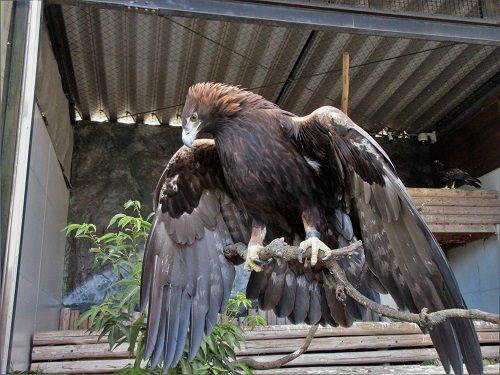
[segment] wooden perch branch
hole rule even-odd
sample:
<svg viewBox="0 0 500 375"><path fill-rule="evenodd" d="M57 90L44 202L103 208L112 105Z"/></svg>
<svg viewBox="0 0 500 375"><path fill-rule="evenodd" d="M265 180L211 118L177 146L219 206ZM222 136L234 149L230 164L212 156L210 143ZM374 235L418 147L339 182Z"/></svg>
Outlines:
<svg viewBox="0 0 500 375"><path fill-rule="evenodd" d="M328 268L330 272L336 279L344 285L346 293L362 305L379 314L387 317L393 319L414 323L426 328L430 328L435 325L449 318L457 318L476 319L498 324L500 324L500 316L475 309L470 310L462 309L448 309L429 313L426 307L418 314L407 312L398 311L388 306L379 304L369 299L356 290L348 280L344 272L341 268L338 263L334 261L331 268Z"/></svg>
<svg viewBox="0 0 500 375"><path fill-rule="evenodd" d="M264 370L276 368L280 368L287 363L295 359L301 355L306 352L317 330L319 325L317 324L311 327L308 333L304 342L300 348L294 352L290 354L273 361L260 362L252 358L243 358L238 360L237 363L241 363L246 365L254 369L260 370Z"/></svg>
<svg viewBox="0 0 500 375"><path fill-rule="evenodd" d="M264 247L259 254L259 258L264 261L270 260L271 258L275 258L287 261L298 259L299 248L294 246L289 245L282 239L275 239L268 245ZM329 261L337 259L344 256L351 256L357 254L357 249L361 247L363 242L358 241L348 246L338 249L334 249L332 255L329 259ZM244 243L237 243L235 244L226 246L224 253L227 258L231 258L238 255L245 259L247 247ZM302 254L302 257L306 259L311 257L311 250L309 249ZM323 265L326 263L318 258L318 262Z"/></svg>
<svg viewBox="0 0 500 375"><path fill-rule="evenodd" d="M476 319L497 324L500 324L500 316L475 309L470 310L462 309L449 309L429 313L425 307L419 314L399 311L388 306L377 303L362 295L348 280L344 272L336 260L340 257L354 255L362 245L361 240L349 246L333 250L332 257L324 261L318 256L318 264L322 267L328 269L330 273L334 276L337 282L337 297L340 301L345 300L344 292L362 305L379 314L392 319L415 323L423 327L428 328L450 318L457 318ZM259 254L259 258L266 261L272 258L281 259L287 261L298 259L299 248L286 244L283 239L276 239L264 248ZM246 245L239 243L225 247L225 256L229 258L239 255L244 258L246 257ZM308 249L302 256L309 259L312 253Z"/></svg>

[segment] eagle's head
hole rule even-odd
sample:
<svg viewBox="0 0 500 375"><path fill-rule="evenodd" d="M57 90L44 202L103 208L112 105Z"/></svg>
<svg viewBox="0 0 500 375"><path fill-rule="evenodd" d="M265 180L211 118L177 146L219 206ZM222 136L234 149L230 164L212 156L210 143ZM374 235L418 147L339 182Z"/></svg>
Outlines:
<svg viewBox="0 0 500 375"><path fill-rule="evenodd" d="M433 160L432 162L432 166L434 170L438 171L442 171L444 169L445 165L441 162L438 160Z"/></svg>
<svg viewBox="0 0 500 375"><path fill-rule="evenodd" d="M218 83L198 83L189 88L182 115L182 140L185 145L192 148L192 145L198 134L202 132L214 135L233 119L242 109L243 102L248 101L249 98L256 95L237 87Z"/></svg>

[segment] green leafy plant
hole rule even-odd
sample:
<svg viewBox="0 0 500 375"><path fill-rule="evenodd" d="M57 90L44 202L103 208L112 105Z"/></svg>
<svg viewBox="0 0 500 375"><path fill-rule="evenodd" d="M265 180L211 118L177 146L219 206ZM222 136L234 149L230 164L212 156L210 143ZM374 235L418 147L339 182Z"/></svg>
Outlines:
<svg viewBox="0 0 500 375"><path fill-rule="evenodd" d="M106 336L111 349L123 344L128 344L129 355L136 357L134 367L121 370L118 374L141 374L162 373L161 361L155 369L149 368L149 363L142 363L146 340L146 322L147 312L136 312L139 301L143 250L151 224L152 213L145 219L141 214L141 204L137 201L129 201L124 204L125 211L133 210L130 215L123 213L116 214L111 218L105 234L99 236L95 224L71 224L66 227L66 235L74 234L76 238L89 238L93 244L90 252L94 254L94 266L110 266L114 269L117 281L111 285L108 295L101 304L93 306L81 315L75 326L79 326L84 320L89 319L89 332L100 332L99 340ZM240 348L240 343L244 341L243 330L234 323L238 316L241 307L247 308L251 307L251 303L242 292L234 292L221 317L222 323L215 326L210 336L204 337L199 352L192 362L187 362L187 344L183 355L177 366L166 371L167 374L218 374L253 373L246 365L237 363L234 348ZM259 316L246 317L245 321L252 329L257 325L265 325L265 320Z"/></svg>

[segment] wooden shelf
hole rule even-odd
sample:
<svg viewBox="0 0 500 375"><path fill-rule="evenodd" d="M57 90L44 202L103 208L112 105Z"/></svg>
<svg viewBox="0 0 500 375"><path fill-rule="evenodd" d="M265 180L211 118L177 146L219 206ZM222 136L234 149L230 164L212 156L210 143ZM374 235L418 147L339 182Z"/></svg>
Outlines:
<svg viewBox="0 0 500 375"><path fill-rule="evenodd" d="M498 192L493 190L475 190L441 189L407 188L423 218L441 245L463 244L492 236L497 234L497 226L500 222L500 202L498 198Z"/></svg>

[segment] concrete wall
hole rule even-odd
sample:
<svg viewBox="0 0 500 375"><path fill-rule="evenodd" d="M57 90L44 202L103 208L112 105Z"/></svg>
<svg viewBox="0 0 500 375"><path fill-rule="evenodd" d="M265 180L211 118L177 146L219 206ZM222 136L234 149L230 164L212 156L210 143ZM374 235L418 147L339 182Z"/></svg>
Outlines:
<svg viewBox="0 0 500 375"><path fill-rule="evenodd" d="M57 330L59 326L59 317L62 294L62 284L64 265L65 237L61 230L66 225L69 200L69 193L56 154L40 112L36 106L33 128L32 148L28 180L26 210L20 266L20 270L15 315L13 343L11 351L11 358L13 369L23 371L28 370L31 348L32 333L39 331Z"/></svg>
<svg viewBox="0 0 500 375"><path fill-rule="evenodd" d="M171 156L181 145L181 129L164 126L151 126L139 124L99 123L80 123L74 129L74 148L71 181L72 185L68 223L92 223L96 225L99 233L103 233L113 215L123 211L123 204L130 199L141 201L145 216L152 211L153 193L159 178ZM66 255L65 297L71 295L88 280L101 271L92 267L94 256L88 251L91 247L90 241L69 237ZM84 297L77 291L78 296L65 299L65 305L86 305L101 302L103 291L95 282L83 288L88 292Z"/></svg>
<svg viewBox="0 0 500 375"><path fill-rule="evenodd" d="M456 276L464 298L469 308L476 308L489 312L498 314L500 310L500 233L485 240L480 240L448 250L447 255ZM478 178L482 181L482 189L500 191L500 168Z"/></svg>

